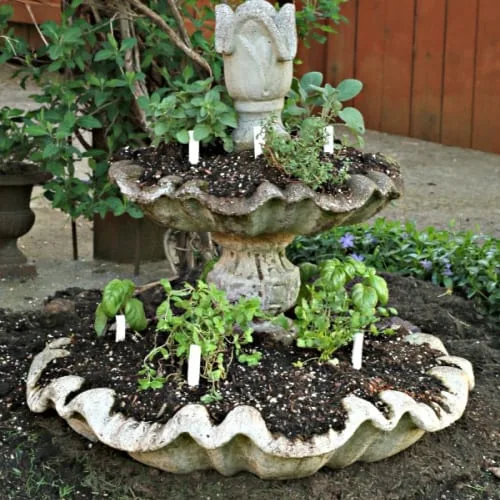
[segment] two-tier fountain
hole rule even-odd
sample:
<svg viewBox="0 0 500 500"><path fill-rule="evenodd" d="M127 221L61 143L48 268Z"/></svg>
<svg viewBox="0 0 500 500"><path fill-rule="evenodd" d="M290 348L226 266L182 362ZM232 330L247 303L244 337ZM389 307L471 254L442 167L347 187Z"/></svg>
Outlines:
<svg viewBox="0 0 500 500"><path fill-rule="evenodd" d="M111 414L115 394L110 389L94 389L83 392L66 403L66 396L80 387L84 380L74 375L55 380L46 388L40 388L36 382L50 359L67 354L64 338L51 344L33 362L28 381L28 401L32 411L42 411L52 405L77 432L127 452L136 459L167 471L183 473L212 467L227 476L246 469L263 478L286 478L307 476L324 466L339 468L358 460L373 461L390 456L412 444L427 431L432 432L448 426L462 415L473 380L471 366L466 360L449 356L438 338L417 333L406 340L416 343L426 342L443 352L442 362L454 366L437 366L431 371L447 388L442 397L449 410L438 415L432 408L398 391L384 391L380 397L391 410L387 418L372 404L353 395L342 401L348 413L345 429L339 432L333 430L303 442L271 434L257 409L247 406L235 407L220 425L213 425L203 405L186 405L164 425L135 421L120 414ZM360 222L374 215L402 193L402 181L377 172L349 177L349 196L320 194L301 183L292 183L283 189L264 181L252 196L244 198L222 198L208 194L196 180L180 183L176 177L164 177L153 187L141 187L138 181L142 169L132 161L121 161L111 166L110 176L125 196L139 204L147 215L166 227L187 231L209 231L222 248L222 255L207 279L226 291L231 301L243 296L259 296L263 309L272 312L287 311L295 305L300 285L299 270L285 257L285 247L297 235L315 234L335 226ZM297 44L294 6L287 3L279 12L265 0L248 0L234 11L225 4L216 7L216 48L224 57L226 84L238 114L238 126L234 132L234 141L238 150L253 148L254 127L273 116L275 129L285 133L279 115L290 87Z"/></svg>

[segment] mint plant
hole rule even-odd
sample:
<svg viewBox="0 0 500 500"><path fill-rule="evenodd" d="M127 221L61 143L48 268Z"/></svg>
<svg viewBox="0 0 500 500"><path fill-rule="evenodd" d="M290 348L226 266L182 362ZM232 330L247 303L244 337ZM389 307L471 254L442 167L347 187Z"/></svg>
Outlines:
<svg viewBox="0 0 500 500"><path fill-rule="evenodd" d="M337 349L350 342L357 332L367 332L374 335L393 333L390 329L379 331L376 324L380 317L397 313L393 308L384 308L388 300L388 288L384 279L376 275L375 270L352 258L348 258L343 262L337 259L328 260L319 265L319 277L310 285L306 284L300 301L295 308L295 324L298 330L297 343L298 347L317 349L320 353L320 361L327 361ZM304 271L310 274L315 268L304 266ZM352 285L353 280L357 281Z"/></svg>
<svg viewBox="0 0 500 500"><path fill-rule="evenodd" d="M154 136L153 144L175 141L185 144L189 142L189 130L193 130L194 139L206 143L214 142L217 138L222 140L225 149L230 152L233 148L231 130L237 126L236 112L232 106L231 100L224 86L216 84L212 78L202 80L194 79L195 75L191 67L187 66L179 77L174 79L171 83L171 91L158 90L149 98L143 97L139 100L139 104L144 110L150 122Z"/></svg>
<svg viewBox="0 0 500 500"><path fill-rule="evenodd" d="M128 325L132 329L136 331L141 331L145 329L148 323L145 315L143 303L138 299L133 297L135 290L135 284L131 281L126 279L122 280L116 279L112 279L104 288L101 301L96 308L94 328L98 336L102 336L106 330L108 320L113 319L118 314L124 314Z"/></svg>
<svg viewBox="0 0 500 500"><path fill-rule="evenodd" d="M243 351L243 347L253 343L251 323L253 319L265 317L260 308L260 300L256 298L241 298L235 305L229 302L224 292L216 288L214 284L209 285L199 280L195 286L187 284L180 290L174 290L168 280L161 280L167 298L157 309L156 315L158 320L157 332L166 332L167 336L164 343L155 347L146 357L140 372L139 387L143 389L162 387L165 379L155 371L159 356L165 360L173 356L181 366L187 362L190 345L195 344L200 346L202 359L201 376L212 384L212 390L204 401L217 396L217 385L226 377L228 368L234 358L250 366L256 365L262 356L257 350Z"/></svg>

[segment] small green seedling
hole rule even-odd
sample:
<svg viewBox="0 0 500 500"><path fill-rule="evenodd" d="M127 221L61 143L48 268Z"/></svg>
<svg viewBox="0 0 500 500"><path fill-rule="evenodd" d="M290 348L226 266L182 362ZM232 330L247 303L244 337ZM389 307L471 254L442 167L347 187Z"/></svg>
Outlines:
<svg viewBox="0 0 500 500"><path fill-rule="evenodd" d="M94 328L98 336L102 336L106 331L108 320L114 319L117 314L123 314L129 327L136 331L141 331L145 329L148 323L145 314L142 302L138 299L133 297L135 290L135 284L129 280L124 280L114 279L107 284L103 291L102 300L96 310Z"/></svg>

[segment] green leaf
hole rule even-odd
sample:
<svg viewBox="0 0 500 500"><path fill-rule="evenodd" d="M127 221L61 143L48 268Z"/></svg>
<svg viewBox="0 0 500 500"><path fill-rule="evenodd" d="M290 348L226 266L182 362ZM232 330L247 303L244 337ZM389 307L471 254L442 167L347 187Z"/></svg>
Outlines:
<svg viewBox="0 0 500 500"><path fill-rule="evenodd" d="M43 126L39 125L28 125L26 128L26 133L35 137L45 136L48 132L47 131Z"/></svg>
<svg viewBox="0 0 500 500"><path fill-rule="evenodd" d="M200 141L204 140L205 139L211 135L212 129L207 125L203 124L199 124L195 126L193 136L195 140Z"/></svg>
<svg viewBox="0 0 500 500"><path fill-rule="evenodd" d="M374 275L369 278L369 285L374 288L377 294L379 302L383 305L387 304L389 295L388 287L386 281L382 277Z"/></svg>
<svg viewBox="0 0 500 500"><path fill-rule="evenodd" d="M374 288L370 286L363 285L362 283L358 283L353 286L351 293L352 302L357 309L363 311L370 311L376 307L378 301L378 297L376 292Z"/></svg>
<svg viewBox="0 0 500 500"><path fill-rule="evenodd" d="M42 156L45 159L51 158L59 153L60 149L58 145L53 143L48 143L50 144L47 144L43 151Z"/></svg>
<svg viewBox="0 0 500 500"><path fill-rule="evenodd" d="M114 53L109 49L103 49L99 51L95 54L94 61L97 62L112 59L114 58Z"/></svg>
<svg viewBox="0 0 500 500"><path fill-rule="evenodd" d="M110 319L117 314L119 310L123 308L126 302L131 296L135 288L134 283L129 280L125 280L113 279L104 287L102 300L103 310Z"/></svg>
<svg viewBox="0 0 500 500"><path fill-rule="evenodd" d="M188 144L189 142L189 135L188 131L184 129L184 130L177 132L175 136L177 141L182 144Z"/></svg>
<svg viewBox="0 0 500 500"><path fill-rule="evenodd" d="M321 72L309 72L304 74L300 80L300 85L308 94L312 90L310 86L314 86L318 87L321 86L323 80L323 76Z"/></svg>
<svg viewBox="0 0 500 500"><path fill-rule="evenodd" d="M352 107L346 107L339 112L338 116L344 121L347 126L356 132L360 134L365 134L365 126L363 117L361 113L356 109Z"/></svg>
<svg viewBox="0 0 500 500"><path fill-rule="evenodd" d="M356 79L346 79L339 83L336 89L338 93L338 98L341 102L350 100L356 96L360 93L363 87L362 82Z"/></svg>
<svg viewBox="0 0 500 500"><path fill-rule="evenodd" d="M85 128L92 129L102 128L102 124L98 119L93 116L89 115L86 115L78 117L77 122L76 122L78 126Z"/></svg>
<svg viewBox="0 0 500 500"><path fill-rule="evenodd" d="M140 300L136 298L132 298L127 301L125 308L125 315L127 323L129 327L136 331L140 331L144 330L147 326L147 321L144 310L144 306Z"/></svg>
<svg viewBox="0 0 500 500"><path fill-rule="evenodd" d="M223 113L225 114L221 114L218 118L221 123L229 127L236 128L237 126L237 119L235 114L233 113Z"/></svg>
<svg viewBox="0 0 500 500"><path fill-rule="evenodd" d="M108 317L104 310L102 303L100 303L96 309L94 325L94 329L97 335L98 336L102 336L105 331L108 319Z"/></svg>
<svg viewBox="0 0 500 500"><path fill-rule="evenodd" d="M136 38L127 38L123 40L121 44L121 51L126 51L132 49L137 43L137 42Z"/></svg>

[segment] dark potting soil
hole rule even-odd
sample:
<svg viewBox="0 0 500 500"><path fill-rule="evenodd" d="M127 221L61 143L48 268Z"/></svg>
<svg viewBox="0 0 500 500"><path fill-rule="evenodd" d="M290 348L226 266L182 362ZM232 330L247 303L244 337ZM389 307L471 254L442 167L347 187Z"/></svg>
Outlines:
<svg viewBox="0 0 500 500"><path fill-rule="evenodd" d="M441 405L440 391L446 389L438 380L425 374L430 368L439 364L436 358L442 355L426 346L415 346L402 341L402 335L367 336L364 345L363 370L353 370L351 363L351 346L346 346L336 351L334 363L319 363L317 351L275 345L266 340L265 334L258 334L252 347L264 353L260 362L255 368L234 361L230 364L226 379L220 383L221 399L205 405L214 424L220 424L231 410L240 405L251 405L260 411L270 432L288 437L305 439L332 429L339 431L344 428L346 416L341 400L349 394L368 400L389 417L389 410L378 397L381 391L390 389L405 392L417 401L431 405L438 413L447 409ZM210 391L211 384L203 380L197 388L190 388L186 383L186 366L179 366L172 354L168 360L157 361L155 368L168 380L162 389L138 391L138 374L147 355L154 347L164 343L167 334L162 332L155 336L154 324L139 335L128 333L126 342L115 343L113 331L98 339L92 329L95 308L100 299L100 293L95 291L79 294L76 303L83 327L72 333L71 356L52 361L39 383L42 387L55 378L76 373L87 381L79 393L90 388L107 387L116 390L117 398L114 410L137 420L165 423L182 407L189 403L200 403L200 398ZM161 286L139 296L145 303L148 314L152 316L163 296ZM296 367L297 361L304 366Z"/></svg>
<svg viewBox="0 0 500 500"><path fill-rule="evenodd" d="M141 185L146 186L156 185L162 177L175 175L181 178L184 182L195 179L206 182L207 193L220 197L250 197L262 182L267 180L283 190L289 183L298 182L298 179L288 176L281 170L269 164L263 154L255 159L253 151L248 151L227 153L219 146L200 147L200 162L192 166L188 160L188 146L177 143L164 143L156 148L125 149L120 152L116 159L131 159L144 168L140 181ZM380 154L363 153L351 147L342 147L334 155L322 153L321 160L331 164L332 178L336 177L337 172L346 167L349 174L365 174L370 171L382 172L393 178L400 176L399 165ZM328 194L347 194L349 190L347 185L328 182L317 191Z"/></svg>

